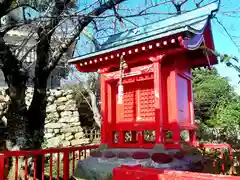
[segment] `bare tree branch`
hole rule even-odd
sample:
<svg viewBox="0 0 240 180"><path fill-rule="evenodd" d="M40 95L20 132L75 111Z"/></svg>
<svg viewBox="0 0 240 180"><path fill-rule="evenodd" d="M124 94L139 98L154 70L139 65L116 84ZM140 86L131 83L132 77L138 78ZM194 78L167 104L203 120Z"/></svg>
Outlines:
<svg viewBox="0 0 240 180"><path fill-rule="evenodd" d="M9 48L5 43L5 42L2 37L0 40L0 55L1 67L5 75L5 79L7 83L9 86L19 84L17 83L22 82L18 80L20 79L15 79L10 76L13 75L19 75L18 78L22 78L21 74L23 74L23 76L26 76L25 72L22 67L18 60L12 53ZM25 79L24 82L26 81Z"/></svg>
<svg viewBox="0 0 240 180"><path fill-rule="evenodd" d="M158 3L154 4L156 5L149 6L142 10L136 15L140 15L138 16L143 15L143 13L150 9L161 5L166 4L170 2L172 2L172 0L166 0L166 1ZM173 2L174 2L174 1L173 0Z"/></svg>
<svg viewBox="0 0 240 180"><path fill-rule="evenodd" d="M94 92L88 88L87 91L90 97L91 101L92 109L94 116L95 121L98 127L101 127L101 120L102 118L99 110L97 106L97 100L96 96Z"/></svg>
<svg viewBox="0 0 240 180"><path fill-rule="evenodd" d="M197 8L199 8L201 4L204 0L200 0L198 3L197 0L193 0L196 5Z"/></svg>
<svg viewBox="0 0 240 180"><path fill-rule="evenodd" d="M238 50L239 54L240 53L240 49L236 42L235 41L232 36L227 29L221 22L217 17L214 17L214 18L217 22L223 29L232 42Z"/></svg>
<svg viewBox="0 0 240 180"><path fill-rule="evenodd" d="M44 28L45 31L41 32L44 33L45 34L42 34L42 35L46 34L46 32L52 31L51 30L55 27L56 27L61 20L62 19L61 15L64 11L65 10L68 8L68 3L72 1L70 0L55 0L55 5L52 12L51 13L51 17L53 17L50 21ZM52 33L48 34L49 38L52 34L50 34ZM41 34L38 34L40 35L39 38L40 36L41 38Z"/></svg>
<svg viewBox="0 0 240 180"><path fill-rule="evenodd" d="M118 19L120 23L123 23L122 18L117 11L116 7L114 5L113 7L114 15L116 18L117 19Z"/></svg>
<svg viewBox="0 0 240 180"><path fill-rule="evenodd" d="M27 20L25 21L16 23L8 24L6 27L2 28L1 26L1 29L4 29L0 32L0 36L3 36L8 32L13 29L15 29L21 27L25 25L28 25L32 23L32 20Z"/></svg>
<svg viewBox="0 0 240 180"><path fill-rule="evenodd" d="M21 104L22 107L26 108L25 103L26 102L17 102L17 98L21 95L18 93L25 93L25 84L27 80L27 74L24 70L21 63L20 63L16 57L11 51L9 47L4 40L3 37L4 34L0 34L0 56L1 68L4 74L6 83L7 83L9 88L8 93L12 101L11 105L16 107L19 111L23 110L16 104ZM8 10L11 6L13 2L13 0L5 0L0 3L0 10L1 8L0 14L0 18L7 14Z"/></svg>
<svg viewBox="0 0 240 180"><path fill-rule="evenodd" d="M47 76L49 75L50 71L46 73L45 68L46 67L48 63L49 55L50 43L52 35L54 32L57 25L58 27L58 25L62 18L60 15L67 9L67 7L68 3L72 0L65 0L63 1L59 0L55 0L55 4L53 9L51 13L51 15L55 17L56 18L51 19L49 23L48 24L44 26L40 26L37 31L37 33L39 38L39 42L36 49L37 55L36 65L35 70L35 75L38 77L42 75L40 74ZM35 83L36 86L37 82L37 80ZM46 52L47 53L42 53L42 52Z"/></svg>
<svg viewBox="0 0 240 180"><path fill-rule="evenodd" d="M88 31L84 30L82 32L91 42L92 40L92 42L94 45L96 50L98 50L100 47L100 43L91 35L90 35Z"/></svg>
<svg viewBox="0 0 240 180"><path fill-rule="evenodd" d="M79 92L89 107L92 111L93 113L94 119L98 127L101 127L101 118L102 120L101 114L98 107L97 97L97 93L93 92L96 91L100 88L93 87L91 87L95 85L91 85L96 83L96 76L93 74L89 73L89 75L91 79L95 79L95 82L91 81L91 83L90 84L82 82L80 78L74 74L75 79L79 82L84 90L85 91L87 92L90 98L90 102L81 90ZM68 70L71 71L71 69Z"/></svg>
<svg viewBox="0 0 240 180"><path fill-rule="evenodd" d="M28 7L36 11L40 11L36 8L35 7L23 2L19 2L21 3L16 3L16 5L6 10L5 13L7 14L16 9L23 7Z"/></svg>
<svg viewBox="0 0 240 180"><path fill-rule="evenodd" d="M118 0L112 1L114 0L109 0L109 1L105 3L88 14L89 16L79 18L79 25L76 30L76 32L73 36L73 37L69 39L58 48L54 53L52 58L51 58L49 63L45 70L49 72L50 72L55 68L59 61L62 56L63 53L67 51L67 50L75 40L80 35L82 31L93 19L94 18L90 16L97 16L100 15L107 10L112 8L116 5L124 1L125 0Z"/></svg>
<svg viewBox="0 0 240 180"><path fill-rule="evenodd" d="M177 11L177 14L181 14L181 9L182 5L186 3L188 0L184 0L177 2L174 1L176 0L171 0L172 3L175 7Z"/></svg>

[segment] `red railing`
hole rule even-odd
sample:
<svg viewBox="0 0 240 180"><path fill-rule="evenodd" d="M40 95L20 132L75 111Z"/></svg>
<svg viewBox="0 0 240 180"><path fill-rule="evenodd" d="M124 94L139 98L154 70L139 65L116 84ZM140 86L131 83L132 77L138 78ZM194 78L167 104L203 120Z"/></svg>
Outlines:
<svg viewBox="0 0 240 180"><path fill-rule="evenodd" d="M30 177L35 180L39 177L39 171L37 167L37 161L39 161L39 156L41 156L40 160L41 168L40 176L42 180L48 175L50 180L56 179L60 179L67 180L71 177L73 177L74 171L76 167L77 160L84 159L89 155L91 149L96 149L98 145L92 146L73 147L65 148L57 148L40 150L26 151L10 151L0 154L0 180L18 180L18 176L23 179L27 179ZM160 177L167 179L172 179L181 176L181 178L186 178L190 179L196 177L195 175L190 172L189 173L183 172L175 174L161 174L160 175L158 171L156 176L156 170L150 168L144 169L140 168L130 169L131 170L125 168L117 170L118 174L117 176L121 179L127 179L128 175L132 174L131 179L133 180L140 176L141 177L145 177L144 173L145 174L149 174L146 179L149 179L151 172L153 173L151 177L157 177L161 179ZM225 150L227 149L228 151L229 160L232 161L232 149L230 145L226 144L201 144L196 145L205 151L210 150L213 152L219 151L218 156L222 159L226 158ZM218 162L213 162L212 166L220 167L222 173L225 173L227 168L224 163ZM22 162L23 169L19 172L19 162ZM200 173L198 175L199 179L207 176ZM13 159L13 163L11 166L8 157L10 157ZM32 165L31 176L29 173L29 166ZM8 167L12 167L11 171L8 171ZM116 175L113 176L114 180L119 178L115 178ZM214 177L216 176L207 175L210 177ZM234 174L233 168L231 173ZM29 159L33 160L29 163ZM223 176L220 177L225 178L227 177ZM237 177L233 177L232 179Z"/></svg>
<svg viewBox="0 0 240 180"><path fill-rule="evenodd" d="M135 180L139 179L146 180L150 179L153 180L159 180L163 179L174 180L180 180L185 179L183 180L189 179L187 180L194 179L207 179L211 180L224 179L233 179L240 180L240 177L223 175L212 174L202 173L198 173L182 171L164 170L162 169L144 168L138 165L134 167L124 166L123 166L119 168L115 168L113 171L113 180L117 180L128 179ZM213 161L212 164L212 169L216 169L220 168L218 173L227 174L231 174L231 175L235 174L233 168L232 168L230 173L226 173L227 168L225 163L224 165L224 160L227 159L228 163L233 166L232 159L232 149L230 145L228 144L197 144L196 147L198 147L202 149L205 157L209 155L206 155L208 151L211 151L211 156L213 156L213 159L218 157L219 161ZM210 167L208 170L211 169Z"/></svg>
<svg viewBox="0 0 240 180"><path fill-rule="evenodd" d="M228 166L229 164L232 168L231 169L231 173L232 175L235 174L233 166L233 156L232 147L228 144L199 144L198 147L203 149L205 151L211 151L213 155L215 151L216 155L218 150L219 154L220 152L219 158L220 160L220 164L219 165L221 169L221 173L224 174L225 174L226 170L226 168L230 168L229 167L225 167L224 161L227 157L228 162L229 160ZM212 163L213 168L217 168L217 161L213 161L213 165ZM227 149L227 154L226 152ZM204 153L203 155L205 155Z"/></svg>
<svg viewBox="0 0 240 180"><path fill-rule="evenodd" d="M73 176L77 161L77 160L84 159L90 154L90 150L98 148L98 145L94 145L90 146L73 147L65 148L56 148L39 150L23 151L13 151L3 152L0 156L0 180L5 180L7 179L12 180L16 180L20 177L25 180L28 179L29 173L29 159L32 158L32 162L33 166L32 170L33 172L33 179L36 180L37 178L37 161L40 157L42 167L41 168L41 179L44 179L48 175L50 180L63 178L63 180L67 180ZM19 163L21 159L24 167L20 172ZM10 156L12 158L13 162L12 166L10 165L9 161ZM8 170L10 166L12 170L10 176ZM56 167L56 173L54 170ZM46 171L48 171L47 173L46 175Z"/></svg>

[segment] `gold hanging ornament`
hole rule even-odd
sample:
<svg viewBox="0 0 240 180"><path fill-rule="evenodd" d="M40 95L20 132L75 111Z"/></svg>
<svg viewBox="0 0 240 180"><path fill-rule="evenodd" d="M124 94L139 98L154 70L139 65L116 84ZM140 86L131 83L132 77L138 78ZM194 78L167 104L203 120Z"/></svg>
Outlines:
<svg viewBox="0 0 240 180"><path fill-rule="evenodd" d="M128 66L126 62L123 57L123 54L120 58L120 80L118 88L118 100L117 104L123 104L123 98L124 92L124 88L122 83L124 75L124 69L128 68Z"/></svg>

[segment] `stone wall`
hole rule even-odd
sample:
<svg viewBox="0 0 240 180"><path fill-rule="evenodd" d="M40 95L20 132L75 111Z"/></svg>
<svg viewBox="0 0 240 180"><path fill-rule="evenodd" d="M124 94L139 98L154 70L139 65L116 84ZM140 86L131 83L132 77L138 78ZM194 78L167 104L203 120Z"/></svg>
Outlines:
<svg viewBox="0 0 240 180"><path fill-rule="evenodd" d="M79 119L79 115L77 107L76 102L73 96L73 92L70 90L49 90L47 100L47 110L46 108L47 116L45 122L45 141L43 146L47 148L54 147L61 147L82 145L91 143L93 139L92 137L89 137L89 130L83 129ZM0 115L6 107L6 101L10 100L6 95L4 89L0 89ZM26 105L30 105L33 93L33 88L28 88L26 92ZM94 131L94 138L99 138L99 132ZM6 122L6 118L5 120L3 116L2 120Z"/></svg>

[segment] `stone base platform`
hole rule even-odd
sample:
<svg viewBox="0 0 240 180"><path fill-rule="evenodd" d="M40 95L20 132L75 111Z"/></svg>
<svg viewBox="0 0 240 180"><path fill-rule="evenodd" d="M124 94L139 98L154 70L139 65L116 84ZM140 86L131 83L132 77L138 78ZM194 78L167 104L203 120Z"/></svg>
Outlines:
<svg viewBox="0 0 240 180"><path fill-rule="evenodd" d="M90 157L85 160L81 160L79 161L74 175L76 179L81 180L79 179L96 180L94 179L103 180L112 180L112 172L114 168L119 167L123 165L133 166L137 165L141 165L143 167L149 167L163 169L167 169L185 171L201 172L203 169L203 158L200 152L196 148L192 149L188 149L187 151L173 150L167 150L161 151L158 149L136 149L122 148L124 149L118 148L120 149L108 149L92 152Z"/></svg>

